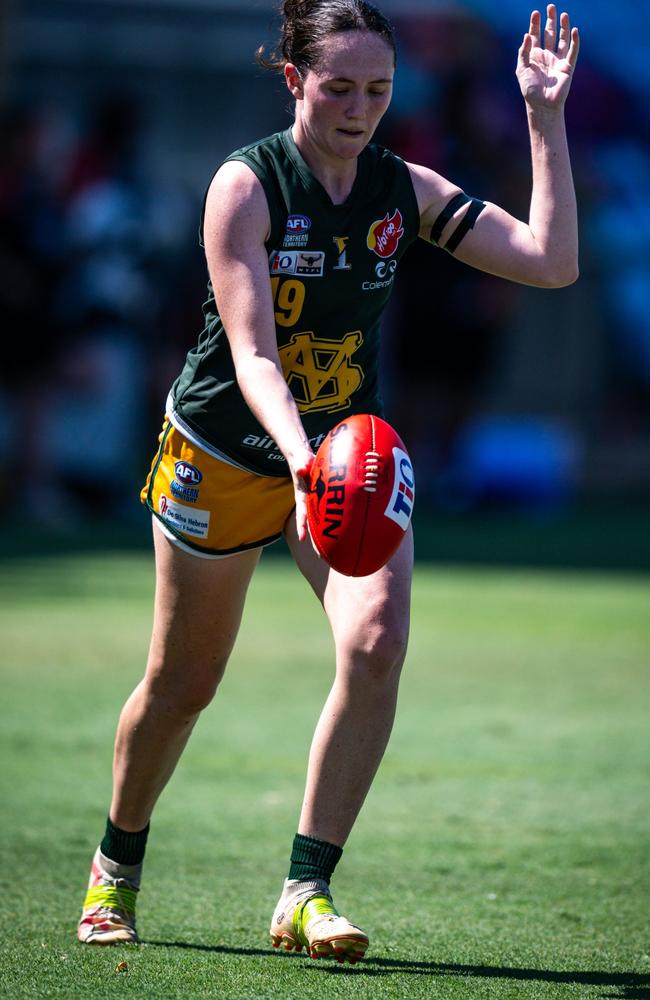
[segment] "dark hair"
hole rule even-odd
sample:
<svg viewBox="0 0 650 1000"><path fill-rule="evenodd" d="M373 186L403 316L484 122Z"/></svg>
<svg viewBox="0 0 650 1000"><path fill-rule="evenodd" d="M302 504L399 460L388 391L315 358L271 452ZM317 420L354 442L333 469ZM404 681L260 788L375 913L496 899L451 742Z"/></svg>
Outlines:
<svg viewBox="0 0 650 1000"><path fill-rule="evenodd" d="M396 45L393 27L383 13L367 0L284 0L280 7L282 26L280 41L274 51L267 60L262 45L257 51L256 56L258 63L267 69L282 71L288 62L293 63L302 75L316 67L323 54L324 40L329 35L353 30L374 32L384 39L391 49L396 62Z"/></svg>

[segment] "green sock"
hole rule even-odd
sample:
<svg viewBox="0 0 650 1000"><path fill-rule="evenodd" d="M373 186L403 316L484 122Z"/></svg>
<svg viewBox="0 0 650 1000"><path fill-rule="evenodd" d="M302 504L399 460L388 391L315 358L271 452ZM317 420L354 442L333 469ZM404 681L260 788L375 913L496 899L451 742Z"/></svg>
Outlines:
<svg viewBox="0 0 650 1000"><path fill-rule="evenodd" d="M329 884L331 877L336 866L341 857L343 849L336 845L297 833L293 842L290 868L288 878L302 880L321 878Z"/></svg>
<svg viewBox="0 0 650 1000"><path fill-rule="evenodd" d="M136 832L130 832L124 831L114 825L108 816L105 835L99 847L103 855L118 864L131 865L137 865L143 862L149 829L149 823L143 830Z"/></svg>

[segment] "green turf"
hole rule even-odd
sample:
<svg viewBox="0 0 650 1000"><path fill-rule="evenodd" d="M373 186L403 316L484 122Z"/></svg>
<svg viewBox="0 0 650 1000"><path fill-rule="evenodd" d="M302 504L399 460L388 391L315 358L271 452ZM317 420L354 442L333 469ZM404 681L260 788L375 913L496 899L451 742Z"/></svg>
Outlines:
<svg viewBox="0 0 650 1000"><path fill-rule="evenodd" d="M196 997L343 1000L350 998L650 998L649 876L650 784L649 726L650 580L642 576L421 567L416 571L412 643L392 745L332 883L338 906L371 933L370 957L355 969L272 953L267 946L267 924L283 878L296 821L311 731L330 680L330 645L320 610L287 560L263 562L253 586L240 641L218 698L205 714L154 819L139 912L143 948L90 949L75 944L74 933L91 853L101 834L109 794L111 742L118 709L141 673L151 616L152 564L147 554L85 553L0 562L0 614L3 720L0 732L2 819L0 995L12 997Z"/></svg>

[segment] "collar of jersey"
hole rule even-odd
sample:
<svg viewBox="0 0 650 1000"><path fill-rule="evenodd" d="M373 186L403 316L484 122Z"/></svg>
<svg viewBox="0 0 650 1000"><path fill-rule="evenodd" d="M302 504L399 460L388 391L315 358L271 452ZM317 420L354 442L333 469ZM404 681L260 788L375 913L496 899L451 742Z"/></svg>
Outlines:
<svg viewBox="0 0 650 1000"><path fill-rule="evenodd" d="M339 205L334 205L330 196L318 179L316 178L303 158L293 138L291 127L281 133L281 140L287 154L309 193L318 197L326 204L329 210L345 209L350 207L355 201L358 191L364 187L367 170L368 154L367 146L358 157L357 166L357 173L350 193L344 202Z"/></svg>

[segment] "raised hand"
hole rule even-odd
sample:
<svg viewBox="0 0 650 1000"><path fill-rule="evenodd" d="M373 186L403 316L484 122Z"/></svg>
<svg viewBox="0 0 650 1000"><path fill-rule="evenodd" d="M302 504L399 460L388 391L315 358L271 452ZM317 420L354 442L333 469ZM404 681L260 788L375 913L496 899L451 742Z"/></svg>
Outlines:
<svg viewBox="0 0 650 1000"><path fill-rule="evenodd" d="M518 54L517 75L523 96L528 104L535 109L560 110L566 101L578 56L580 42L578 28L571 29L569 16L565 11L560 17L558 37L558 22L556 5L550 3L547 8L547 18L543 36L541 30L541 15L539 11L532 11L529 30L525 35Z"/></svg>

